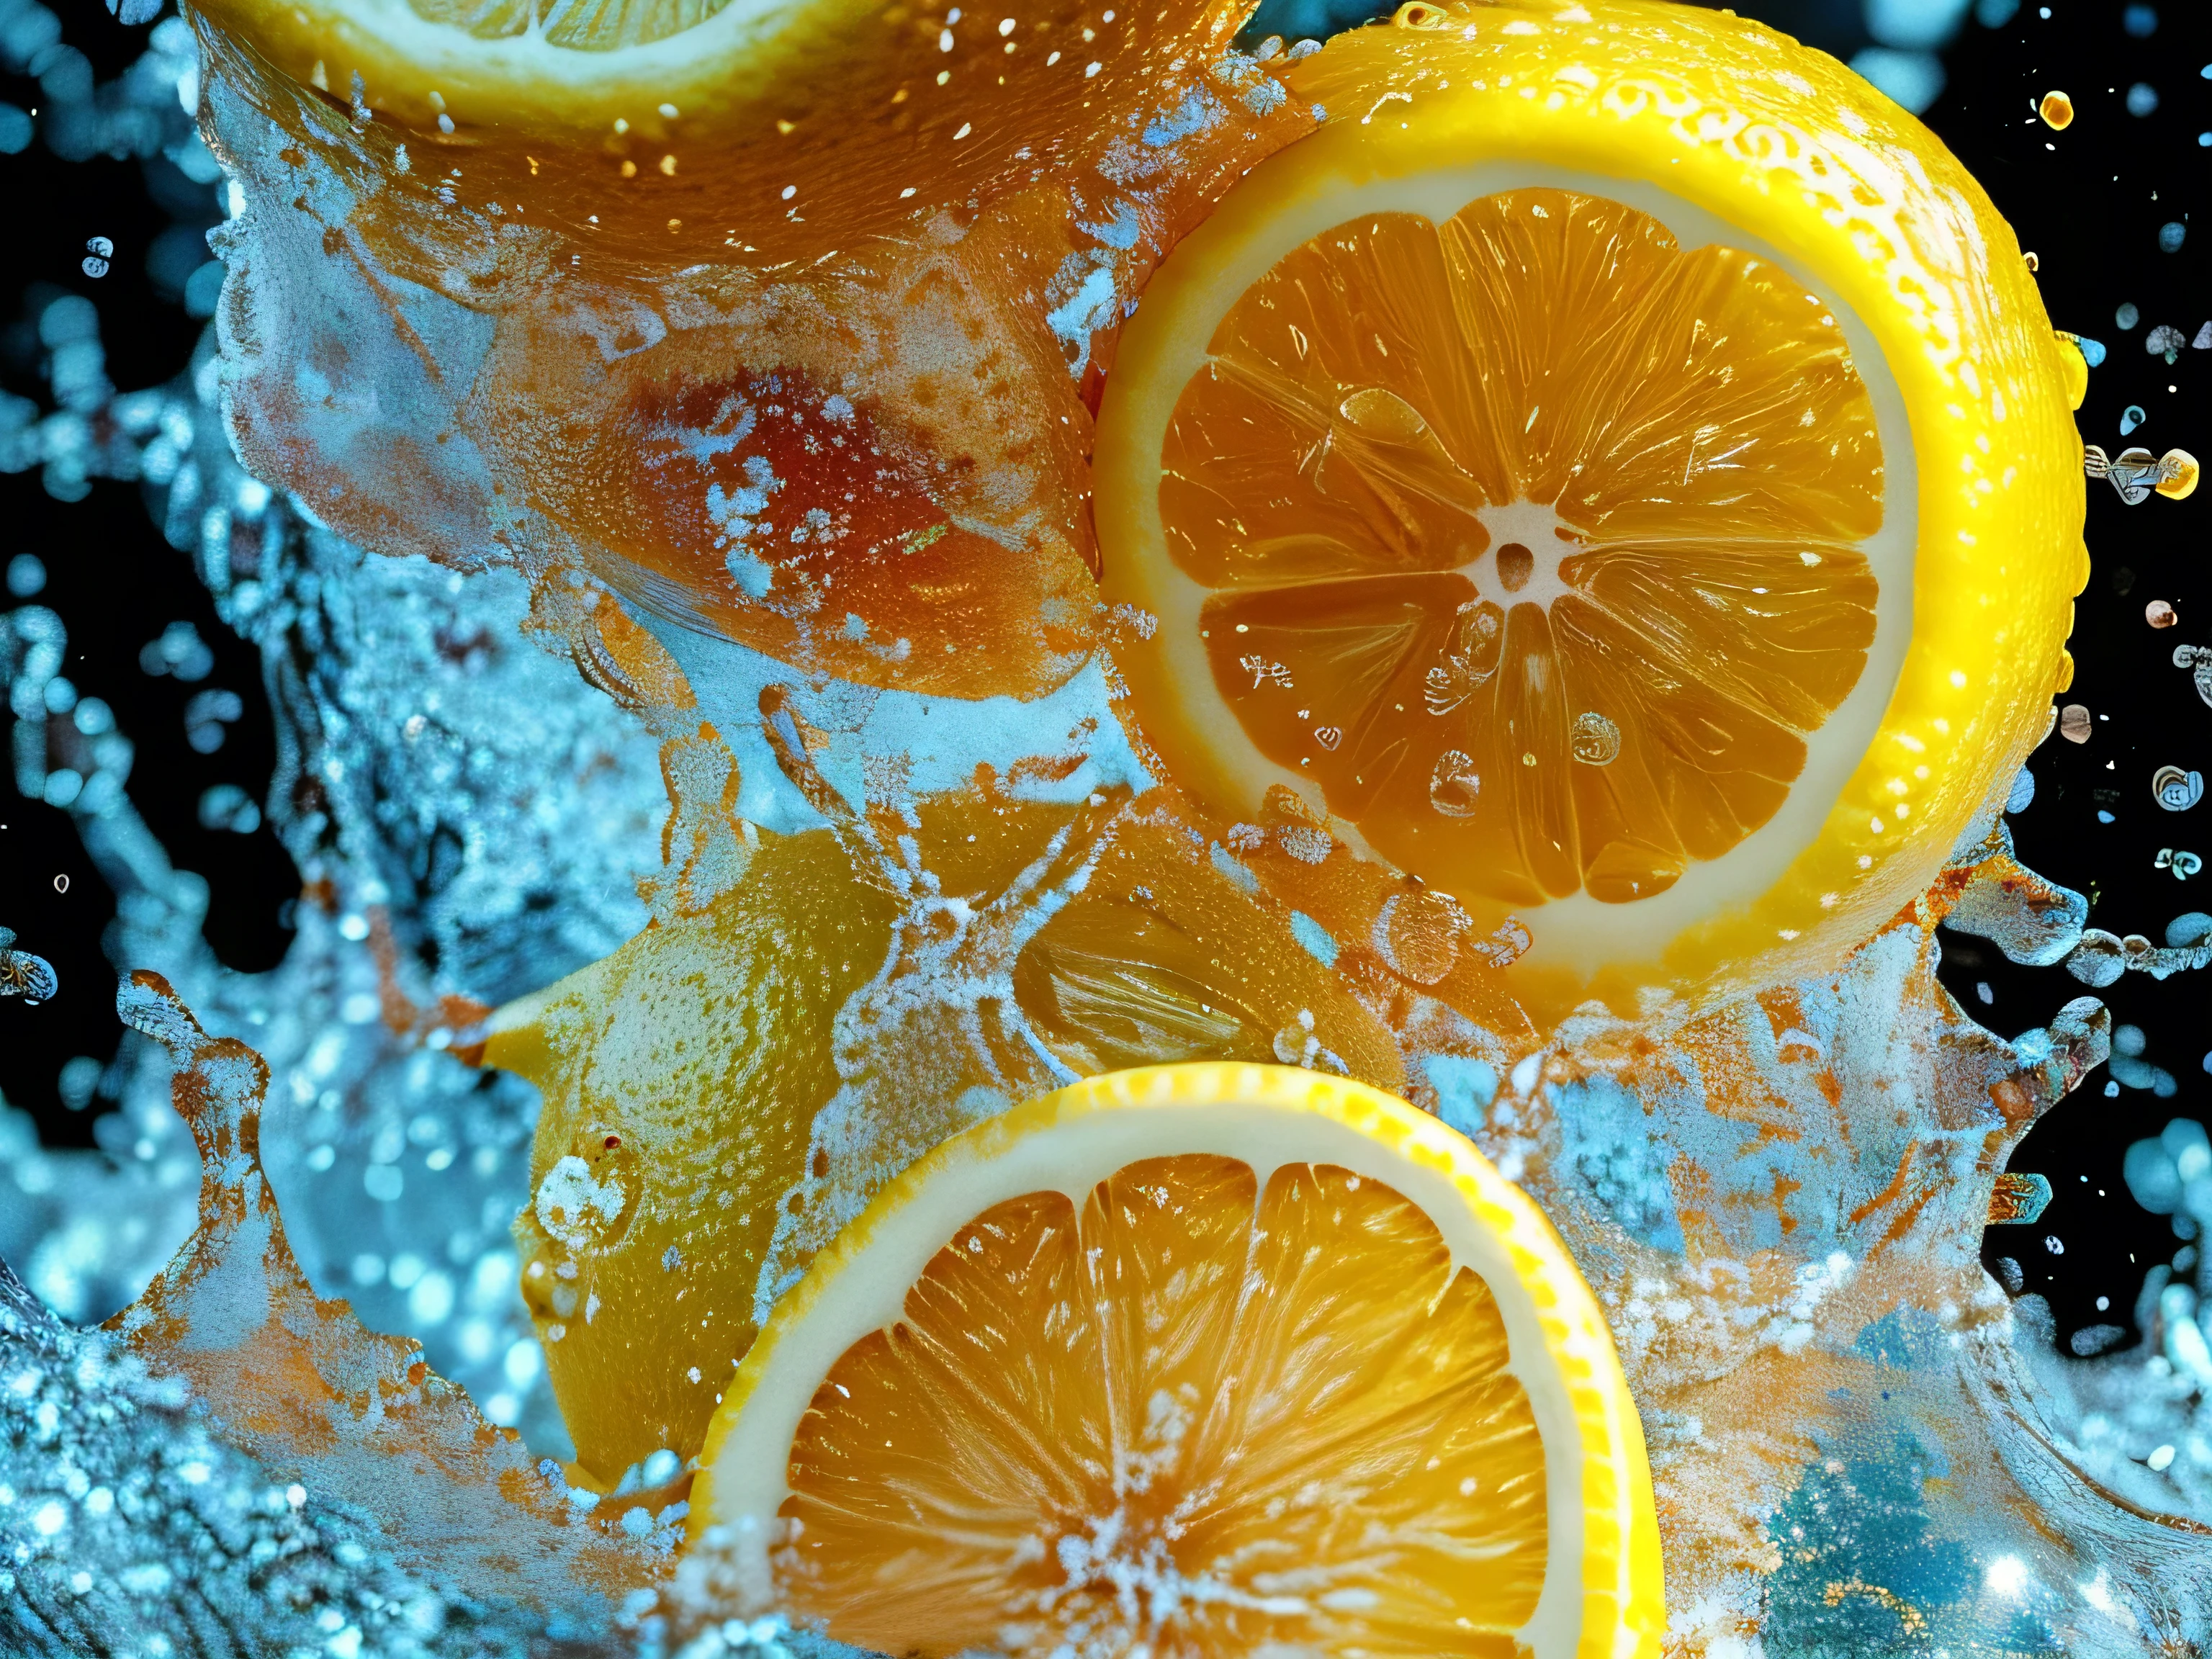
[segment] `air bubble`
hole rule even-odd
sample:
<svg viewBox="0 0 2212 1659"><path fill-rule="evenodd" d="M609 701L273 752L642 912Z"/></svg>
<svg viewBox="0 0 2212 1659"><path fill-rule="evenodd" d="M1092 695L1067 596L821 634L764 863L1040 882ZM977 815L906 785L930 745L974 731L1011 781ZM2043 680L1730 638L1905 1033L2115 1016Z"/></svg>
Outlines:
<svg viewBox="0 0 2212 1659"><path fill-rule="evenodd" d="M1429 799L1435 811L1449 817L1468 817L1476 812L1481 781L1471 756L1456 749L1445 750L1434 764L1429 787Z"/></svg>
<svg viewBox="0 0 2212 1659"><path fill-rule="evenodd" d="M1571 733L1571 752L1576 762L1600 767L1610 764L1620 753L1621 741L1618 726L1605 715L1594 712L1584 712L1577 718Z"/></svg>

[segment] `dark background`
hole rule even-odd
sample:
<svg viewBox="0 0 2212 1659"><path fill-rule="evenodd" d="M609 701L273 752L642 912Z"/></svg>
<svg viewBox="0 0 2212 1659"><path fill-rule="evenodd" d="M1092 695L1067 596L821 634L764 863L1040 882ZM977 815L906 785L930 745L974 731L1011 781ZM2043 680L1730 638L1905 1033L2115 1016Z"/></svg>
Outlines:
<svg viewBox="0 0 2212 1659"><path fill-rule="evenodd" d="M2116 453L2128 442L2212 453L2203 416L2211 354L2185 350L2172 366L2142 349L2149 329L2167 323L2191 339L2212 315L2212 287L2202 279L2212 227L2161 252L2160 227L2192 222L2212 156L2212 23L2197 1L2140 5L1978 0L1940 53L1948 83L1923 117L1974 173L2040 259L2039 281L2053 324L2106 344L2079 419L2085 439ZM264 970L283 955L299 876L266 826L248 836L201 827L197 803L210 785L229 781L260 799L275 760L258 655L220 623L186 557L166 545L132 484L96 481L82 502L56 502L29 473L0 478L0 573L18 552L38 554L49 577L35 600L60 612L71 634L66 672L83 695L105 698L138 749L131 794L175 861L210 882L210 943L232 968ZM2154 804L2148 781L2160 764L2212 773L2212 714L2169 658L2176 643L2212 644L2212 574L2204 527L2212 486L2188 502L2125 507L2107 485L2092 483L2087 532L2094 572L2077 606L2075 700L2102 717L2086 746L2052 738L2032 759L2037 796L2012 824L2026 864L2090 896L2094 926L2159 938L2177 913L2212 908L2212 804L2178 815ZM2108 1098L2102 1067L2028 1135L2012 1167L2048 1175L2057 1196L2039 1224L1990 1230L1984 1256L2017 1260L2027 1288L2051 1297L2062 1337L2087 1324L2127 1324L2144 1269L2178 1248L2170 1223L2136 1206L2119 1177L2125 1146L2179 1115L2212 1118L2212 973L2157 981L2133 974L2100 994L2120 1021L2147 1033L2146 1059L2177 1080L2172 1098L2128 1088ZM29 322L58 287L98 303L111 375L125 390L155 385L186 368L203 324L185 313L170 264L149 271L155 238L178 218L215 223L215 194L162 160L62 162L38 143L0 162L14 232L0 247L0 387L46 402ZM0 775L0 921L55 966L63 988L49 1006L0 999L0 1089L33 1115L47 1145L88 1146L99 1101L70 1110L56 1082L71 1056L107 1060L118 1040L100 937L114 908L65 813L15 794L11 766ZM1943 980L1974 1016L2007 1037L2042 1024L2081 988L2059 969L2020 969L1982 941L1947 935ZM1913 16L1948 9L1897 0L1740 0L1736 7L1847 58L1875 43L1869 24L1909 46ZM117 24L92 0L64 0L66 36L108 81L144 50L145 29ZM141 672L140 649L178 620L191 622L216 658L212 672L191 686ZM240 693L247 710L212 756L186 745L181 710L191 693L221 686ZM2034 100L2055 86L2072 95L2078 119L2062 135L2033 118ZM2208 867L2185 884L2154 866L2166 846L2196 851ZM95 281L79 264L93 236L115 243L112 270ZM0 98L34 109L37 83L0 75ZM2143 614L2153 598L2175 607L2179 626L2154 632ZM2155 109L2130 114L2128 92L2139 82L2155 90ZM2123 441L2118 422L2130 404L2148 414L2140 432ZM2114 320L2124 302L2141 313L2130 331Z"/></svg>

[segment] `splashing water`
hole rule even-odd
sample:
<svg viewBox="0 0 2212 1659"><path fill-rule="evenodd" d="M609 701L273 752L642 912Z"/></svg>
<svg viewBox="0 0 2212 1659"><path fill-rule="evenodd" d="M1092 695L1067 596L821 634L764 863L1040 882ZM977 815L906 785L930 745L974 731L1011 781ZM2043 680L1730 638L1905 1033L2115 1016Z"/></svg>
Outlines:
<svg viewBox="0 0 2212 1659"><path fill-rule="evenodd" d="M265 811L307 883L296 940L270 974L230 973L204 942L206 884L172 866L131 800L130 739L54 706L70 623L20 589L0 625L17 792L69 813L118 904L110 955L125 968L111 1152L42 1150L24 1113L1 1115L0 1319L0 1625L12 1650L517 1656L556 1644L684 1659L850 1652L775 1620L733 1620L712 1550L678 1556L689 1448L635 1448L605 1494L582 1480L544 1379L598 1273L638 1250L679 1278L696 1233L656 1232L641 1200L654 1132L714 1091L655 1049L583 1079L557 1067L477 1070L507 1002L549 1032L597 1016L604 961L734 982L781 916L743 911L793 859L830 871L846 943L784 1170L763 1155L752 1323L885 1179L950 1131L1089 1070L1225 1052L1368 1077L1444 1115L1543 1204L1605 1305L1651 1443L1680 1651L1790 1654L2185 1651L2212 1638L2212 1261L2149 1269L2135 1312L2142 1344L2062 1355L2039 1302L2008 1298L1980 1266L1981 1228L2041 1207L2004 1165L2021 1135L2112 1052L2156 1088L2142 1042L2085 996L2009 1042L1971 1021L1935 981L1938 923L2094 988L2204 967L2212 945L2179 921L2165 944L2086 928L2087 902L2019 865L1996 799L1929 890L1828 978L1635 1020L1586 1012L1541 1041L1490 978L1530 944L1517 921L1483 939L1441 894L1396 894L1357 928L1298 897L1364 881L1352 854L1287 804L1212 842L1160 791L1113 714L1117 688L1071 619L927 691L884 689L879 666L945 642L853 607L736 646L701 631L699 594L623 567L586 524L534 525L494 506L522 462L458 439L434 464L441 521L379 538L337 483L387 465L357 404L319 423L305 471L275 464L276 390L319 375L329 319L293 312L326 264L249 67L216 58L206 85L234 216L222 241L240 307L173 386L117 393L90 307L49 313L54 410L0 409L7 462L66 501L98 477L135 477L229 626L261 651L283 739ZM1078 410L1095 331L1133 298L1136 244L1171 241L1212 126L1297 119L1255 58L1223 53L1162 79L1158 121L1097 165L1076 242L1053 275L1055 413ZM746 404L655 410L663 474L732 468L720 525L732 581L764 602L820 579L763 520L823 535L748 435L808 398L793 442L860 436L850 403L795 371ZM449 295L381 269L372 252L353 268L399 294L386 339L352 340L380 397L425 430L468 431L454 398L514 347ZM82 100L59 131L206 158L188 122L204 73L185 24L170 21L117 97ZM933 522L894 526L897 558L971 558L1066 510L1018 456ZM2202 1130L2184 1120L2128 1152L2128 1186L2145 1209L2212 1226L2212 1171ZM704 361L736 312L787 330L834 283L844 312L884 320L837 266L779 289L686 291ZM941 251L912 251L885 291L933 293L988 335L992 302ZM611 386L649 320L599 289L581 295ZM347 225L374 191L325 161L305 168L312 215ZM0 928L0 994L51 998L52 968ZM305 102L289 114L337 154L362 140L341 110ZM1576 757L1607 765L1620 732L1598 713L1577 723ZM1431 799L1468 811L1481 780L1440 761ZM166 634L147 649L183 680L205 643ZM243 447L291 495L240 471L222 431L223 394ZM805 647L836 673L797 678L770 653Z"/></svg>

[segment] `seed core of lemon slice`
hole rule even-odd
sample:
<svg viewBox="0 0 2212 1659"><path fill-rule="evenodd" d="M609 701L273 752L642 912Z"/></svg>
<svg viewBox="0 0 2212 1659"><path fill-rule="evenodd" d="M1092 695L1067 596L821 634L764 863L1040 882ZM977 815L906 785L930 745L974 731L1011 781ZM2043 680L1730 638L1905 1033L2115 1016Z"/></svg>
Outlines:
<svg viewBox="0 0 2212 1659"><path fill-rule="evenodd" d="M694 1549L720 1553L750 1597L861 1646L927 1656L1085 1652L1621 1655L1655 1653L1664 1618L1655 1512L1639 1426L1597 1307L1548 1223L1462 1136L1376 1091L1289 1068L1203 1063L1112 1074L1030 1103L949 1141L892 1184L785 1298L738 1370L710 1431L692 1501Z"/></svg>
<svg viewBox="0 0 2212 1659"><path fill-rule="evenodd" d="M1299 70L1329 123L1253 171L1162 265L1122 334L1100 415L1097 509L1106 595L1159 620L1120 653L1138 721L1173 776L1225 821L1266 819L1270 794L1287 788L1345 844L1454 894L1477 919L1519 914L1535 939L1523 969L1570 992L1701 983L1771 954L1766 977L1825 969L1919 890L2041 730L2081 576L2080 471L2064 356L2021 262L1986 252L2013 240L1981 193L1923 131L1822 58L1743 21L1681 7L1530 3L1403 11L1396 26L1342 36Z"/></svg>

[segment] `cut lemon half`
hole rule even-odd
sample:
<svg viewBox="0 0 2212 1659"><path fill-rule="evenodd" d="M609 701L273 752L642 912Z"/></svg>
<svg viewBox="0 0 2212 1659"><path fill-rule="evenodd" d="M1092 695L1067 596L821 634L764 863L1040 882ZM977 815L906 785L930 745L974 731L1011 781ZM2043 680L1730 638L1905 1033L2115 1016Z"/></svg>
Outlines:
<svg viewBox="0 0 2212 1659"><path fill-rule="evenodd" d="M534 0L212 0L203 9L296 79L419 127L514 124L544 132L663 133L677 118L707 118L813 76L850 51L883 9L872 0L599 0L598 4Z"/></svg>
<svg viewBox="0 0 2212 1659"><path fill-rule="evenodd" d="M1694 982L1767 954L1770 977L1827 966L1931 880L1960 830L2042 731L2085 564L2080 441L2069 417L2067 363L2007 226L1926 130L1833 61L1731 15L1630 1L1614 5L1407 6L1394 26L1344 35L1292 73L1330 120L1253 171L1162 265L1122 334L1100 416L1096 508L1108 598L1150 611L1159 625L1121 653L1138 720L1173 775L1224 819L1262 818L1270 791L1289 788L1344 842L1492 914L1518 913L1535 939L1523 970L1578 987Z"/></svg>
<svg viewBox="0 0 2212 1659"><path fill-rule="evenodd" d="M709 216L736 250L787 218L819 219L841 193L864 204L908 185L908 195L973 188L1016 159L1032 163L1058 149L1103 146L1128 113L1188 79L1186 65L1217 60L1243 16L1227 0L1107 17L1081 0L1048 0L1016 18L887 0L212 0L196 9L288 76L346 105L472 145L493 136L528 143L553 182L599 158L609 173L627 155L641 169L674 155L686 184L675 194L660 186L643 212ZM732 143L763 146L746 165L732 167ZM511 172L504 185L546 199Z"/></svg>
<svg viewBox="0 0 2212 1659"><path fill-rule="evenodd" d="M1620 1656L1656 1654L1664 1618L1655 1507L1640 1427L1597 1306L1549 1223L1466 1139L1431 1117L1372 1089L1289 1068L1203 1063L1112 1073L1029 1103L945 1143L892 1183L787 1295L738 1369L711 1426L693 1497L692 1535L750 1599L864 1648L918 1656L1070 1654Z"/></svg>

